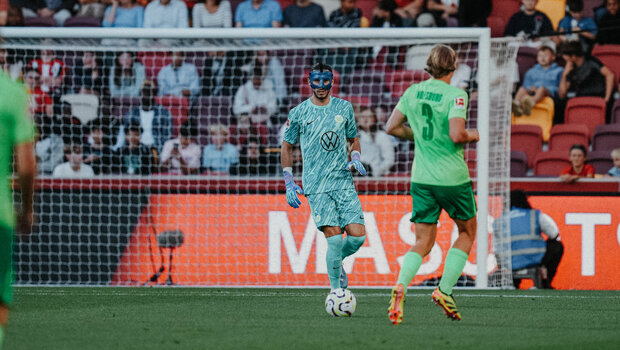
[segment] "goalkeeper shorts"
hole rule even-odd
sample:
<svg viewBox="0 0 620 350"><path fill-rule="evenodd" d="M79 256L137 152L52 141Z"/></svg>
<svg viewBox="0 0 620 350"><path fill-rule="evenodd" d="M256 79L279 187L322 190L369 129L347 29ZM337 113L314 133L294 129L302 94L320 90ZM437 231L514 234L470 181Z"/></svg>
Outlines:
<svg viewBox="0 0 620 350"><path fill-rule="evenodd" d="M13 229L0 224L0 301L6 305L11 305L13 297L13 293L12 284L13 280L12 267L12 247L14 231Z"/></svg>
<svg viewBox="0 0 620 350"><path fill-rule="evenodd" d="M410 220L415 223L427 223L432 224L437 223L442 209L446 211L451 218L465 221L474 217L477 212L477 208L472 187L472 181L460 185L454 186L441 186L411 183L412 209L412 216Z"/></svg>
<svg viewBox="0 0 620 350"><path fill-rule="evenodd" d="M364 225L364 216L360 200L355 189L347 189L307 195L306 196L310 206L313 218L318 229L322 231L325 226L339 227L343 228L352 223L356 223Z"/></svg>

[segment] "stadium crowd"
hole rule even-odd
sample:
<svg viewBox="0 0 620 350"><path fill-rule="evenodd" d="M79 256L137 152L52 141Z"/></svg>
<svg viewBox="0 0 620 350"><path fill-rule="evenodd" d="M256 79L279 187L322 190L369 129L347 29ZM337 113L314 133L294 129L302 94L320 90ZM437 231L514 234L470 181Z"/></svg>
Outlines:
<svg viewBox="0 0 620 350"><path fill-rule="evenodd" d="M362 160L373 177L408 173L414 150L385 134L383 125L403 90L396 87L397 74L405 77L404 86L426 77L416 57L427 54L425 46L300 50L207 52L163 50L159 52L130 50L119 52L61 50L51 41L43 42L40 50L0 49L0 67L14 80L24 81L32 96L31 109L39 130L36 148L41 174L66 177L105 174L205 174L270 175L278 173L277 151L288 111L311 93L304 79L308 66L317 59L335 67L336 85L331 93L349 100L354 105L362 147ZM574 143L558 142L566 135L567 126L574 126L586 134L582 145L596 174L618 174L619 165L616 159L620 151L620 101L619 97L620 59L620 27L619 0L566 0L566 10L538 10L547 0L347 0L335 1L283 0L207 1L177 0L0 0L0 26L63 26L171 28L198 27L402 27L490 26L494 36L524 37L513 79L513 161L527 164L522 172L513 172L513 176L557 175L568 166ZM473 99L476 93L476 66L465 46L455 46L460 57L452 84L469 92ZM525 124L538 139L533 151L519 142ZM561 164L560 170L542 171L548 163Z"/></svg>

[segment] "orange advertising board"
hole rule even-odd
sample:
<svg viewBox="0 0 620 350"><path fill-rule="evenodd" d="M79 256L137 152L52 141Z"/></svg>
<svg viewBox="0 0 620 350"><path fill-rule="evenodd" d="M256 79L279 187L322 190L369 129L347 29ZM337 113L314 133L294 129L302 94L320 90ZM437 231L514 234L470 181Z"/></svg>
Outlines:
<svg viewBox="0 0 620 350"><path fill-rule="evenodd" d="M133 285L145 283L162 266L165 271L156 278L156 283L163 283L170 277L173 283L181 285L226 286L328 286L325 262L326 241L314 225L307 201L302 198L302 207L298 209L289 208L283 195L158 194L150 197L149 205L144 211L119 264L111 283ZM558 270L554 286L563 289L620 289L620 274L613 271L620 261L617 256L620 246L615 234L619 218L611 211L620 206L620 197L531 197L532 204L551 215L559 225L565 248L565 256ZM413 225L409 222L411 204L409 195L360 195L365 214L367 238L359 252L343 261L352 285L390 287L396 279L402 257L414 241ZM414 284L441 275L444 260L451 241L457 233L453 223L443 212L437 236L437 244L424 262ZM582 230L591 226L588 216L567 215L571 213L584 214L601 212L611 217L609 225L595 224L594 275L582 275ZM163 232L178 230L183 232L183 244L176 248L159 247L156 236ZM465 274L476 275L475 246L465 268ZM492 259L487 259L490 271L495 267ZM597 223L605 218L594 217Z"/></svg>

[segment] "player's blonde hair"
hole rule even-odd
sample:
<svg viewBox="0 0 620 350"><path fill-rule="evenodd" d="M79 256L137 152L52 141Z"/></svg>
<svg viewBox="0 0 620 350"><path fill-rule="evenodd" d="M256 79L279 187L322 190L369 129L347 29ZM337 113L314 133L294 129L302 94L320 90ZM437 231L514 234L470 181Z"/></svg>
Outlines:
<svg viewBox="0 0 620 350"><path fill-rule="evenodd" d="M431 50L428 57L427 62L426 61L427 66L424 70L429 73L432 77L437 79L445 76L449 74L455 70L456 53L451 47L441 44L436 44Z"/></svg>

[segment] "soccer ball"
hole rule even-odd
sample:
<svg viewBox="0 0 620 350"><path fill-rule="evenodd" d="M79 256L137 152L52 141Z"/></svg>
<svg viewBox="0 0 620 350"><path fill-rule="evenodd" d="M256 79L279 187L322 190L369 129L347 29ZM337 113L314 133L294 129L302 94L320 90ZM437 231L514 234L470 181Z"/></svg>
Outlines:
<svg viewBox="0 0 620 350"><path fill-rule="evenodd" d="M355 311L356 307L356 299L354 295L350 290L341 288L333 291L329 293L325 301L325 305L327 313L335 317L348 317L352 316Z"/></svg>

